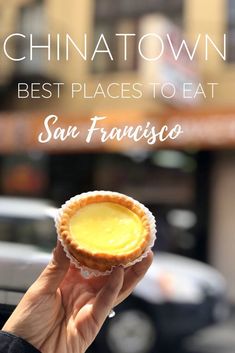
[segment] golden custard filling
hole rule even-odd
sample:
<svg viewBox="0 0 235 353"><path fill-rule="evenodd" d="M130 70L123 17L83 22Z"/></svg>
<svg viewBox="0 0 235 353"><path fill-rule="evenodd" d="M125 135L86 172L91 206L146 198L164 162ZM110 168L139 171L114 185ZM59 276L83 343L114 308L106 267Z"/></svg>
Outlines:
<svg viewBox="0 0 235 353"><path fill-rule="evenodd" d="M99 203L89 204L79 209L70 219L70 233L73 240L75 240L80 249L86 249L94 253L121 254L126 254L138 248L143 238L144 227L139 216L124 206L110 202L101 202Z"/></svg>

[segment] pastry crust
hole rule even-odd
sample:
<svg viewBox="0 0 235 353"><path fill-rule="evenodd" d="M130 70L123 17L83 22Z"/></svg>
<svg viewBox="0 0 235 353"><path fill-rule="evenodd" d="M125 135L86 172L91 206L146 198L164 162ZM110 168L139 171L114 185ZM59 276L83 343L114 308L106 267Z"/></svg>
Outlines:
<svg viewBox="0 0 235 353"><path fill-rule="evenodd" d="M122 265L124 266L138 258L145 252L149 245L151 240L151 231L149 219L147 214L138 202L136 202L131 198L125 195L113 192L91 192L83 195L87 195L80 198L73 198L62 207L57 223L57 229L59 237L65 247L72 256L74 258L78 261L81 266L84 266L93 270L97 270L101 272L105 272L110 270L115 266ZM77 241L73 239L70 229L70 219L76 214L78 210L90 204L96 203L100 203L102 202L111 202L125 207L137 215L141 221L143 228L142 239L139 245L139 247L133 250L128 253L116 255L117 254L110 254L106 252L95 252L90 249L85 249L80 247Z"/></svg>

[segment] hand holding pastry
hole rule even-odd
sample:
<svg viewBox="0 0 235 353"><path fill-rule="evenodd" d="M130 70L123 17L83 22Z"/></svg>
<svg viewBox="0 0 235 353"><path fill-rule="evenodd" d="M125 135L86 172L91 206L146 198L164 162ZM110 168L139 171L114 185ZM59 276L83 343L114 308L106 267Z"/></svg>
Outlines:
<svg viewBox="0 0 235 353"><path fill-rule="evenodd" d="M84 353L97 335L102 325L112 309L129 295L139 281L144 276L152 261L152 254L150 250L155 238L155 221L150 212L141 204L127 196L116 193L102 191L83 194L73 198L62 207L56 222L59 239L57 246L54 251L52 260L36 281L27 292L12 315L6 323L3 330L24 339L43 353ZM81 271L85 268L89 275L95 274L100 276L84 278ZM71 259L75 265L71 264Z"/></svg>
<svg viewBox="0 0 235 353"><path fill-rule="evenodd" d="M52 260L33 285L29 289L12 315L4 326L3 330L21 337L33 345L43 353L49 353L53 352L62 353L84 353L95 338L105 320L113 307L125 299L144 275L152 262L152 252L140 262L126 269L119 266L108 276L93 277L88 279L83 278L80 271L72 265L66 256L60 242L54 251Z"/></svg>

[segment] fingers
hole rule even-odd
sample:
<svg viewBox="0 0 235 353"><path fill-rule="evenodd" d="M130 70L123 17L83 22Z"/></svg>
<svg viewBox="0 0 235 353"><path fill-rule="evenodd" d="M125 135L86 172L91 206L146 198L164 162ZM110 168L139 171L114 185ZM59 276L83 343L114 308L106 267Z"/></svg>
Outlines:
<svg viewBox="0 0 235 353"><path fill-rule="evenodd" d="M150 251L147 257L142 260L142 261L137 263L126 270L124 278L124 282L123 285L116 302L115 305L117 305L123 301L133 290L140 280L142 279L149 268L151 264L153 259L153 255L152 251Z"/></svg>
<svg viewBox="0 0 235 353"><path fill-rule="evenodd" d="M119 267L113 271L108 280L99 292L92 307L92 317L98 329L99 329L107 317L114 306L119 293L123 285L124 275L124 269Z"/></svg>
<svg viewBox="0 0 235 353"><path fill-rule="evenodd" d="M56 247L53 252L53 256L51 261L33 285L32 287L33 291L34 289L39 290L46 294L53 293L57 290L64 278L69 268L70 262L68 258L66 256L62 246L60 242L58 241Z"/></svg>

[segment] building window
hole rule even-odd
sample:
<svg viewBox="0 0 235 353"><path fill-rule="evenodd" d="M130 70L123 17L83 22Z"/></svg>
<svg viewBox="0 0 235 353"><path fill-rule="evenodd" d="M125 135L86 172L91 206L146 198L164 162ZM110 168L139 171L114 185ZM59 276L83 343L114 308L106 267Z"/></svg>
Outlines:
<svg viewBox="0 0 235 353"><path fill-rule="evenodd" d="M137 69L137 45L139 30L139 25L141 20L145 15L152 14L162 14L176 24L182 26L183 8L183 0L148 0L144 1L140 0L122 0L116 1L111 4L109 0L96 0L95 17L95 28L94 43L96 44L99 37L103 32L114 58L113 62L108 56L103 55L97 56L93 62L92 71L99 73L114 71L132 71ZM123 41L115 37L115 33L134 33L137 35L132 37L128 41L128 56L127 60L123 60Z"/></svg>
<svg viewBox="0 0 235 353"><path fill-rule="evenodd" d="M110 3L110 0L97 0L95 14L96 18L105 20L109 18L132 17L139 17L143 15L155 12L161 13L167 16L172 18L177 17L182 14L183 6L183 1L181 0L127 0L121 0Z"/></svg>
<svg viewBox="0 0 235 353"><path fill-rule="evenodd" d="M93 63L93 72L97 73L106 72L111 72L120 70L123 71L131 70L135 70L137 65L136 60L135 53L137 49L137 37L131 37L128 43L128 53L127 60L123 60L123 41L115 37L115 33L138 33L138 20L130 18L121 18L116 20L113 22L108 20L106 21L97 21L95 27L95 32L94 39L96 44L101 34L104 34L105 38L107 42L113 57L115 59L112 61L109 56L103 55L97 55Z"/></svg>
<svg viewBox="0 0 235 353"><path fill-rule="evenodd" d="M45 45L45 29L46 29L44 8L44 4L42 0L36 0L20 8L18 25L19 33L23 33L29 41L29 35L32 34L34 40L37 45ZM38 50L38 52L32 60L24 60L19 63L17 69L21 74L38 74L43 73L44 69L44 65L43 64L46 52L41 51L43 50ZM17 43L17 57L28 57L28 53L29 43L27 43L27 40L21 41L19 39L19 43Z"/></svg>
<svg viewBox="0 0 235 353"><path fill-rule="evenodd" d="M228 62L235 62L235 0L227 0L228 2L228 43L227 58Z"/></svg>

